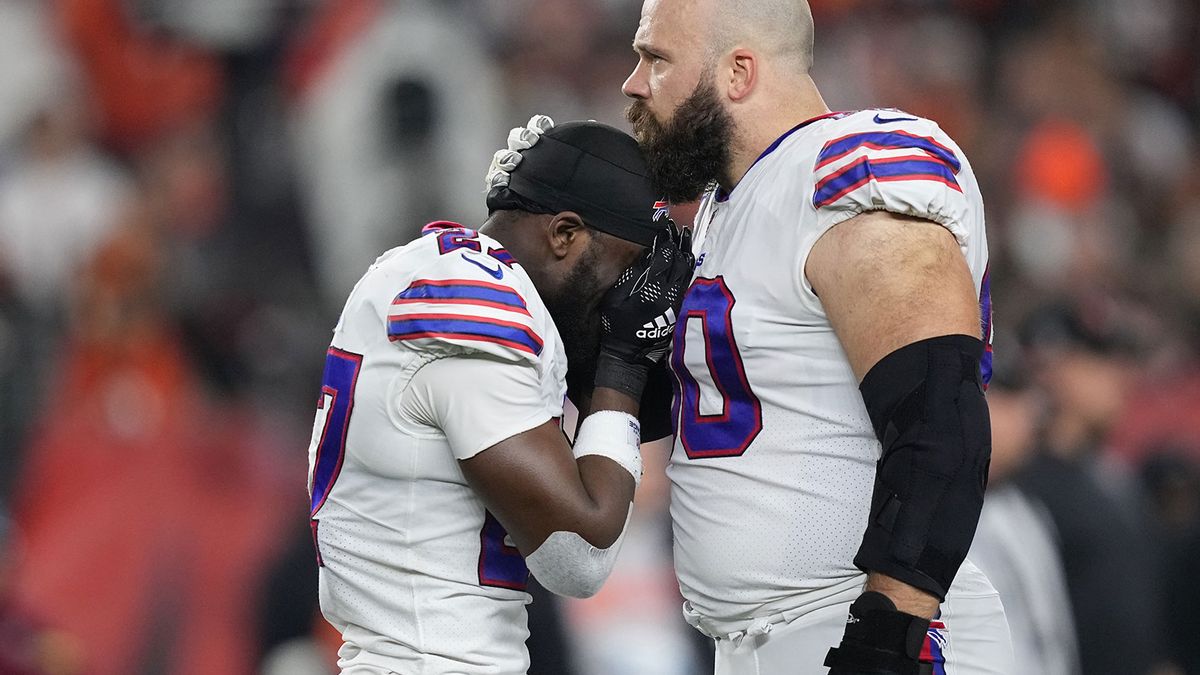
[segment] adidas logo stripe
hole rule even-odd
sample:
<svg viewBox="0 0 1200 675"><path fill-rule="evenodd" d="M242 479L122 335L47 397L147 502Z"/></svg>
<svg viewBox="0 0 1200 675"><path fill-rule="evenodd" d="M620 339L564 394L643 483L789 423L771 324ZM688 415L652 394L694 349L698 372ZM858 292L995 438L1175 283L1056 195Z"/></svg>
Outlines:
<svg viewBox="0 0 1200 675"><path fill-rule="evenodd" d="M637 331L637 338L654 339L667 335L671 333L677 317L674 312L673 308L668 308L667 312L644 324L641 330Z"/></svg>

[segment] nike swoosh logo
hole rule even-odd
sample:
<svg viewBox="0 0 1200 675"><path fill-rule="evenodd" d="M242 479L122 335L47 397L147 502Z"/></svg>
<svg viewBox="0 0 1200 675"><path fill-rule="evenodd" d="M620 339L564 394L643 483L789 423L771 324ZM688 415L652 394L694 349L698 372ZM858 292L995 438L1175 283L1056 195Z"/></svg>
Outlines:
<svg viewBox="0 0 1200 675"><path fill-rule="evenodd" d="M878 124L884 124L905 121L916 121L918 118L910 117L901 117L887 118L881 117L878 113L874 117L874 122Z"/></svg>
<svg viewBox="0 0 1200 675"><path fill-rule="evenodd" d="M461 255L464 260L478 267L499 281L503 276L503 270L502 266L499 266L494 270L473 259L469 258L465 253Z"/></svg>

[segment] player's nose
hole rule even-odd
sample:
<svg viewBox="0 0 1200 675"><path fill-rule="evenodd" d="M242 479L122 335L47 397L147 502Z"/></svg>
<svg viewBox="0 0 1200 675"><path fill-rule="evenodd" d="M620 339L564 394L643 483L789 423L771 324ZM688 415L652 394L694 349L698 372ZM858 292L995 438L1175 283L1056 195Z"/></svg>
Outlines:
<svg viewBox="0 0 1200 675"><path fill-rule="evenodd" d="M638 99L644 99L649 97L649 88L648 79L645 74L644 61L640 60L622 85L621 89L623 94L628 97Z"/></svg>

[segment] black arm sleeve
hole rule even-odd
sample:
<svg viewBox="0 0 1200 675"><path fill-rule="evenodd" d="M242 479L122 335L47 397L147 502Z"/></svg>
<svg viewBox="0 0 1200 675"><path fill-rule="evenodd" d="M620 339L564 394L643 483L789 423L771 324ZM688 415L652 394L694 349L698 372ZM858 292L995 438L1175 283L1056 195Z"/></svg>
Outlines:
<svg viewBox="0 0 1200 675"><path fill-rule="evenodd" d="M982 506L991 446L990 421L980 375L981 340L964 335L947 335L916 342L890 353L870 370L859 387L882 447L867 528L854 564L863 570L883 573L933 594L942 601L970 546Z"/></svg>

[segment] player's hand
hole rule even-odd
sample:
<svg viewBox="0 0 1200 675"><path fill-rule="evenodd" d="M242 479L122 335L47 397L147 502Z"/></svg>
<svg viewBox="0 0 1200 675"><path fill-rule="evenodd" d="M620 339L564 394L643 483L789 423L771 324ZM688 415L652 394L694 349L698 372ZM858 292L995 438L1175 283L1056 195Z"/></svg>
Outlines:
<svg viewBox="0 0 1200 675"><path fill-rule="evenodd" d="M830 650L823 665L830 667L829 675L932 675L932 663L920 659L931 620L899 611L885 594L867 590L851 606L842 642L838 647Z"/></svg>
<svg viewBox="0 0 1200 675"><path fill-rule="evenodd" d="M601 350L629 363L642 363L648 366L658 362L669 349L678 310L694 269L694 258L690 250L690 230L680 231L669 218L666 225L658 234L644 256L623 272L601 301L600 309L602 329Z"/></svg>
<svg viewBox="0 0 1200 675"><path fill-rule="evenodd" d="M512 173L522 160L521 151L529 149L538 142L543 134L554 127L554 121L546 115L534 115L524 127L516 127L510 130L507 140L507 147L495 152L485 178L485 190L506 186L509 184Z"/></svg>
<svg viewBox="0 0 1200 675"><path fill-rule="evenodd" d="M601 301L600 312L602 330L600 355L595 385L614 388L626 393L636 400L640 398L649 367L661 360L670 347L678 310L694 269L690 230L681 230L668 218L645 255L623 273Z"/></svg>

